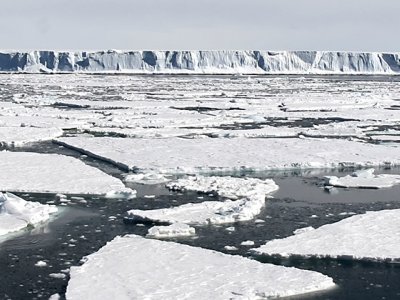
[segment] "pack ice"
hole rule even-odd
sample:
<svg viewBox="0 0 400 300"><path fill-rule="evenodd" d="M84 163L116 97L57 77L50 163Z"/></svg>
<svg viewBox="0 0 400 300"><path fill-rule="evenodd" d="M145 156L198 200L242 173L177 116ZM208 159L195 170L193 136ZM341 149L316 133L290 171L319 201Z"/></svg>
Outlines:
<svg viewBox="0 0 400 300"><path fill-rule="evenodd" d="M199 176L183 179L167 184L168 187L173 190L188 190L197 191L203 193L216 193L220 196L230 200L220 201L207 201L200 203L192 203L170 208L151 210L132 210L128 211L128 217L134 221L143 222L179 223L205 225L208 224L217 224L230 223L250 220L260 213L265 204L265 197L278 189L278 187L273 180L268 179L264 180L248 178L220 177L210 177Z"/></svg>
<svg viewBox="0 0 400 300"><path fill-rule="evenodd" d="M43 154L23 152L16 152L0 151L0 160L0 190L4 191L27 192L45 192L75 194L95 194L108 196L112 197L116 194L133 197L136 191L127 188L120 180L109 175L93 167L88 166L81 161L77 159L62 155L54 154Z"/></svg>
<svg viewBox="0 0 400 300"><path fill-rule="evenodd" d="M10 193L0 193L0 236L23 229L30 225L34 225L46 221L50 218L50 215L57 212L57 208L55 206L26 201Z"/></svg>
<svg viewBox="0 0 400 300"><path fill-rule="evenodd" d="M279 255L284 256L298 255L308 257L312 256L337 258L344 257L362 260L383 260L396 261L400 259L400 209L386 210L374 212L368 212L364 214L352 216L341 221L335 223L322 226L316 229L309 229L295 235L282 239L273 240L258 248L252 249L255 254Z"/></svg>
<svg viewBox="0 0 400 300"><path fill-rule="evenodd" d="M338 187L353 188L384 188L391 187L395 185L400 184L400 175L384 174L374 175L375 169L368 169L364 170L357 171L349 175L343 177L331 176L326 176L325 179L327 185Z"/></svg>
<svg viewBox="0 0 400 300"><path fill-rule="evenodd" d="M177 73L217 74L225 73L230 74L234 73L253 74L317 74L337 73L346 74L395 74L400 72L400 62L399 53L344 52L314 51L169 51L122 51L111 50L107 51L90 52L46 51L18 52L0 52L0 72L22 72L37 73L42 72L61 73L65 72L110 73L162 73L166 74Z"/></svg>
<svg viewBox="0 0 400 300"><path fill-rule="evenodd" d="M175 243L148 239L133 235L122 237L117 237L97 252L88 256L85 263L79 267L71 267L70 278L65 297L69 300L92 299L213 299L259 299L281 297L307 293L327 289L334 286L332 279L324 275L312 271L308 271L262 263L238 256L232 256L209 250Z"/></svg>

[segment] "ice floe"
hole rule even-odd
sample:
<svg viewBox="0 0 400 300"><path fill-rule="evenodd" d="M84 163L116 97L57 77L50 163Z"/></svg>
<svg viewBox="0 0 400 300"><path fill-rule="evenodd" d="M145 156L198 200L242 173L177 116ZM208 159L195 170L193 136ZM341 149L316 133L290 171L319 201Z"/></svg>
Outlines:
<svg viewBox="0 0 400 300"><path fill-rule="evenodd" d="M234 200L216 201L207 201L200 203L190 203L175 207L151 210L140 210L136 209L128 211L128 219L135 222L179 223L205 225L208 224L221 224L252 220L256 216L258 215L265 204L265 197L278 189L278 187L273 180L268 179L264 180L249 178L217 177L208 177L199 176L178 180L167 185L170 189L179 190L192 190L204 193L215 193L224 198L232 199Z"/></svg>
<svg viewBox="0 0 400 300"><path fill-rule="evenodd" d="M343 177L331 176L326 176L325 178L326 184L330 186L350 188L386 188L391 187L395 185L400 184L400 175L388 174L382 174L376 175L374 174L375 170L371 168L371 169L362 170L354 172L350 175L347 175Z"/></svg>
<svg viewBox="0 0 400 300"><path fill-rule="evenodd" d="M128 188L118 179L107 174L93 167L88 166L78 159L62 155L52 154L43 154L23 152L15 152L1 151L0 154L0 185L0 190L4 191L27 192L44 192L74 194L95 194L104 195L109 192L126 193L126 195L132 195L136 192Z"/></svg>
<svg viewBox="0 0 400 300"><path fill-rule="evenodd" d="M62 130L58 128L46 128L24 127L0 127L0 144L11 146L20 146L27 143L48 140L59 137L63 134Z"/></svg>
<svg viewBox="0 0 400 300"><path fill-rule="evenodd" d="M138 169L142 172L152 171L174 173L187 173L255 170L259 171L279 169L295 169L332 168L346 166L383 166L400 165L400 159L398 155L398 148L346 140L332 139L300 139L296 138L252 139L245 138L227 139L218 139L208 138L192 140L175 138L165 139L132 139L99 137L95 138L81 137L57 138L57 142L85 153L114 163L127 169Z"/></svg>
<svg viewBox="0 0 400 300"><path fill-rule="evenodd" d="M400 209L386 210L374 212L368 212L364 214L352 216L338 222L322 226L316 229L309 228L292 236L282 239L273 240L258 248L252 249L252 252L259 255L265 254L286 256L297 255L308 257L317 256L315 257L348 258L363 260L381 260L398 261L400 258Z"/></svg>
<svg viewBox="0 0 400 300"><path fill-rule="evenodd" d="M37 202L32 202L26 201L10 193L0 193L0 236L26 228L29 226L33 226L39 223L47 221L50 217L50 215L55 213L59 210L54 205L41 204Z"/></svg>
<svg viewBox="0 0 400 300"><path fill-rule="evenodd" d="M79 267L72 267L66 294L67 300L84 299L195 299L253 299L282 297L318 291L334 287L334 283L331 278L316 272L266 264L238 256L233 256L213 251L170 242L148 239L133 235L122 237L117 237L97 252L88 256L85 263Z"/></svg>
<svg viewBox="0 0 400 300"><path fill-rule="evenodd" d="M168 226L154 226L149 229L148 232L147 236L149 237L160 238L181 237L192 236L196 234L195 228L192 227L186 224L180 223L174 223Z"/></svg>

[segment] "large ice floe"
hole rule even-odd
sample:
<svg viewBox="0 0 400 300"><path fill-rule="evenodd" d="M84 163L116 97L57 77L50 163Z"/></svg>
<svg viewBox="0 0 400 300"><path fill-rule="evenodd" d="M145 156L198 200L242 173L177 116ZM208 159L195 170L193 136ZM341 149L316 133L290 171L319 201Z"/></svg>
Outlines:
<svg viewBox="0 0 400 300"><path fill-rule="evenodd" d="M18 52L0 52L0 72L29 72L33 73L46 72L58 73L69 72L82 72L95 73L99 72L118 73L187 73L210 74L226 73L261 74L291 74L324 74L328 73L355 74L395 74L400 72L400 62L399 53L344 52L314 51L190 51L122 51L111 50L107 51L90 52L46 51Z"/></svg>
<svg viewBox="0 0 400 300"><path fill-rule="evenodd" d="M131 197L135 196L135 191L128 188L118 179L106 174L98 169L89 166L77 159L63 155L51 154L43 154L23 152L16 152L0 151L0 190L4 191L25 192L47 192L58 193L81 194L95 194L108 196L112 197L118 194L125 197Z"/></svg>
<svg viewBox="0 0 400 300"><path fill-rule="evenodd" d="M192 203L170 208L151 210L138 210L136 209L128 211L128 218L136 222L150 222L195 224L200 225L230 223L250 220L260 213L265 204L265 197L278 189L278 187L273 180L269 179L264 180L249 178L217 177L208 177L199 176L178 180L166 185L173 190L186 190L197 191L203 193L215 193L224 198L233 199L222 201L207 201L200 203Z"/></svg>
<svg viewBox="0 0 400 300"><path fill-rule="evenodd" d="M252 252L256 254L278 255L286 257L293 255L298 255L308 257L350 258L359 260L400 261L400 209L386 210L374 212L368 212L364 214L352 216L336 223L324 225L316 229L310 229L286 238L273 240L258 248L252 249Z"/></svg>
<svg viewBox="0 0 400 300"><path fill-rule="evenodd" d="M122 237L117 237L97 252L88 256L85 263L79 267L71 267L70 278L65 297L69 300L92 299L218 299L265 299L288 296L318 291L334 287L334 283L331 278L316 272L266 264L238 256L233 256L205 249L169 242L148 239L133 235Z"/></svg>
<svg viewBox="0 0 400 300"><path fill-rule="evenodd" d="M68 137L56 139L58 143L68 146L88 154L114 163L126 169L136 169L142 172L153 171L171 173L192 173L217 171L259 171L281 169L333 168L343 166L383 166L400 165L399 148L337 139L300 139L296 138L252 139L245 138L227 139L215 139L211 138L195 139L182 139L178 138L160 139L132 139L100 137L93 138L87 137Z"/></svg>
<svg viewBox="0 0 400 300"><path fill-rule="evenodd" d="M400 184L400 175L390 174L384 174L374 175L375 169L369 169L365 170L356 171L350 175L343 176L345 177L329 176L325 177L326 184L331 186L349 188L386 188L391 187L395 185Z"/></svg>
<svg viewBox="0 0 400 300"><path fill-rule="evenodd" d="M11 146L20 146L27 143L48 140L59 137L63 134L62 130L58 128L46 128L24 127L0 127L0 144Z"/></svg>
<svg viewBox="0 0 400 300"><path fill-rule="evenodd" d="M0 236L26 228L28 226L33 226L39 223L47 221L50 217L50 215L57 212L57 207L51 205L41 204L37 202L32 202L26 201L10 193L0 193Z"/></svg>

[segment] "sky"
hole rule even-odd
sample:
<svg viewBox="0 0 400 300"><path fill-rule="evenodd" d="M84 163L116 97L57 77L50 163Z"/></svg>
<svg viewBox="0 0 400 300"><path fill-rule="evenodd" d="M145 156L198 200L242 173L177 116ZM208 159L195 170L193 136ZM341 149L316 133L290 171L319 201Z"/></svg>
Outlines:
<svg viewBox="0 0 400 300"><path fill-rule="evenodd" d="M400 0L199 0L1 0L0 7L0 48L6 50L98 50L109 49L132 50L216 50L224 49L239 50L301 50L364 51L400 51L400 40L398 36L400 25Z"/></svg>

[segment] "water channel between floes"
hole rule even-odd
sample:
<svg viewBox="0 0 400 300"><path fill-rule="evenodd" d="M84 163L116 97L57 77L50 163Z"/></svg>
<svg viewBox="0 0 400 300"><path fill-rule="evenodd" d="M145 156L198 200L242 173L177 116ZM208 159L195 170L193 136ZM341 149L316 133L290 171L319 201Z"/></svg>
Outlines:
<svg viewBox="0 0 400 300"><path fill-rule="evenodd" d="M57 293L64 295L68 282L68 269L72 266L80 265L82 258L96 251L117 235L132 234L145 235L150 225L124 223L124 213L131 209L154 209L210 200L218 200L216 196L187 193L171 192L162 185L141 185L131 184L138 192L138 197L132 200L120 199L109 199L88 195L69 195L68 201L61 200L53 194L18 193L22 198L43 203L54 203L60 207L60 212L52 221L30 230L21 232L0 243L0 299L48 299L50 295ZM241 242L249 240L254 241L256 247L272 239L285 237L293 234L296 229L309 226L317 227L349 217L346 213L363 213L367 211L400 208L400 186L379 190L357 189L338 189L336 193L328 193L322 187L322 177L326 175L345 175L351 171L328 171L298 172L246 174L262 178L273 178L280 187L272 199L267 199L265 208L255 221L219 226L208 226L196 227L197 236L189 238L172 239L181 243L215 250L226 253L248 256L249 246L242 246ZM332 277L337 285L335 289L310 295L291 297L292 299L400 299L400 265L396 264L327 259L284 259L273 257L256 257L259 261L317 271ZM95 166L112 175L121 178L123 173L112 166L50 143L41 143L40 146L22 148L17 151L32 151L46 153L59 153L76 157L90 165ZM381 173L400 173L399 167L388 170L377 169ZM235 246L238 251L227 251L224 246ZM34 266L40 261L46 262L44 266ZM225 230L230 226L235 226L235 231Z"/></svg>

